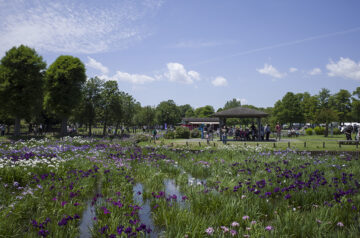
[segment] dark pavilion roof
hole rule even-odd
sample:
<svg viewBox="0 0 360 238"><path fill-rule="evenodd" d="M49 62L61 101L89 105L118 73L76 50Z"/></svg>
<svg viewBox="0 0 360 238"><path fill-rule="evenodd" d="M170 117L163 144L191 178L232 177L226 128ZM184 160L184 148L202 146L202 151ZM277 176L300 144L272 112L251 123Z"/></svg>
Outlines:
<svg viewBox="0 0 360 238"><path fill-rule="evenodd" d="M218 112L212 115L212 117L216 117L233 118L260 118L268 116L268 114L264 112L249 108L243 107L237 107L233 108L230 108L230 109Z"/></svg>

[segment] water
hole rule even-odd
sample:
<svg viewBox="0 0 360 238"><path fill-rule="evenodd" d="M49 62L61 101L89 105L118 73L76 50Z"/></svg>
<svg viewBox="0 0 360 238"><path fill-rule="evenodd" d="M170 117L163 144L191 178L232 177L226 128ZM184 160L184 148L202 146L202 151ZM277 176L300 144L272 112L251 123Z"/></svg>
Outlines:
<svg viewBox="0 0 360 238"><path fill-rule="evenodd" d="M94 221L93 219L96 215L96 211L95 206L92 206L90 201L87 202L87 207L83 214L79 229L80 229L80 238L90 238L91 236L91 229L93 226Z"/></svg>
<svg viewBox="0 0 360 238"><path fill-rule="evenodd" d="M159 237L159 233L161 233L161 230L157 227L155 226L151 216L151 212L150 201L148 200L147 199L144 203L143 196L143 185L140 183L138 183L134 185L133 190L133 200L141 206L141 208L139 211L139 215L140 223L142 223L152 230L153 231L149 234L151 238Z"/></svg>
<svg viewBox="0 0 360 238"><path fill-rule="evenodd" d="M188 185L192 186L193 185L201 185L206 186L206 179L200 179L192 177L192 175L188 174Z"/></svg>
<svg viewBox="0 0 360 238"><path fill-rule="evenodd" d="M92 203L93 199L88 200L87 205L87 207L83 213L82 218L79 229L80 233L80 234L79 238L88 238L92 237L91 235L91 231L93 227L95 222L93 218L96 217L96 205L100 204L103 200L102 196L97 196L96 204L92 205ZM101 194L101 185L98 181L97 185L96 194Z"/></svg>
<svg viewBox="0 0 360 238"><path fill-rule="evenodd" d="M185 208L186 207L186 203L185 202L182 198L184 196L179 190L179 186L177 186L174 179L165 179L164 182L165 189L165 193L166 197L167 197L171 196L176 195L177 199L176 200L178 204L179 204L181 208Z"/></svg>

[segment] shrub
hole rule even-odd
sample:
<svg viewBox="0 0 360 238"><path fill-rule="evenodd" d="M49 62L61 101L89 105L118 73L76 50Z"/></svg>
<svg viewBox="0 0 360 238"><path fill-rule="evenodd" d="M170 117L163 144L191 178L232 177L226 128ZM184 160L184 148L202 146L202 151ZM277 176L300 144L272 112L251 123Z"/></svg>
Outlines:
<svg viewBox="0 0 360 238"><path fill-rule="evenodd" d="M185 127L183 127L179 126L181 127L176 127L175 134L175 138L178 138L189 139L190 135L190 131L189 128Z"/></svg>
<svg viewBox="0 0 360 238"><path fill-rule="evenodd" d="M175 132L171 130L167 130L166 134L164 134L164 138L167 139L174 139L175 137Z"/></svg>
<svg viewBox="0 0 360 238"><path fill-rule="evenodd" d="M190 132L191 136L191 138L200 138L201 136L201 132L197 129L195 129Z"/></svg>
<svg viewBox="0 0 360 238"><path fill-rule="evenodd" d="M324 135L325 129L324 127L320 127L318 126L314 128L314 130L317 136L318 135Z"/></svg>
<svg viewBox="0 0 360 238"><path fill-rule="evenodd" d="M311 128L307 128L305 132L307 136L308 135L313 135L313 129Z"/></svg>
<svg viewBox="0 0 360 238"><path fill-rule="evenodd" d="M341 133L341 132L338 128L334 128L333 130L333 134L336 135L340 135Z"/></svg>
<svg viewBox="0 0 360 238"><path fill-rule="evenodd" d="M143 134L137 134L133 136L132 139L135 143L144 142L149 141L150 137L149 135Z"/></svg>

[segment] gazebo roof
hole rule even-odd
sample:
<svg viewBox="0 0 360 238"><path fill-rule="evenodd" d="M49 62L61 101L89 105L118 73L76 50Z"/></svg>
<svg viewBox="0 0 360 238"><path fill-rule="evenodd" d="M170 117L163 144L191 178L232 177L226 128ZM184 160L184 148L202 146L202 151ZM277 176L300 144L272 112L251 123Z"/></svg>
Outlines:
<svg viewBox="0 0 360 238"><path fill-rule="evenodd" d="M249 108L243 107L236 107L234 108L230 108L230 109L218 112L212 115L214 117L235 118L260 118L268 116L268 114L264 112Z"/></svg>

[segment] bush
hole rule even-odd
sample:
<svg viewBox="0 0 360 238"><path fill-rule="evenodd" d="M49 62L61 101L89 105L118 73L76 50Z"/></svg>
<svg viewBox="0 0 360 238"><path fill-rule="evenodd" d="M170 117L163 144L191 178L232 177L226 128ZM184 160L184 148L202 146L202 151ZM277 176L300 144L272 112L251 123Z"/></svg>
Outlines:
<svg viewBox="0 0 360 238"><path fill-rule="evenodd" d="M195 129L190 132L191 136L191 138L200 138L201 136L201 132L197 129Z"/></svg>
<svg viewBox="0 0 360 238"><path fill-rule="evenodd" d="M334 128L333 130L333 134L336 135L340 135L341 133L341 132L338 128Z"/></svg>
<svg viewBox="0 0 360 238"><path fill-rule="evenodd" d="M150 140L150 136L145 134L137 134L133 136L132 139L135 143L144 142L145 142Z"/></svg>
<svg viewBox="0 0 360 238"><path fill-rule="evenodd" d="M313 135L313 129L311 128L307 128L305 131L306 135Z"/></svg>
<svg viewBox="0 0 360 238"><path fill-rule="evenodd" d="M169 130L165 133L167 134L164 134L164 138L167 139L174 139L175 137L175 132L171 130Z"/></svg>
<svg viewBox="0 0 360 238"><path fill-rule="evenodd" d="M320 127L318 126L314 128L314 130L317 136L318 135L324 135L325 129L324 127Z"/></svg>
<svg viewBox="0 0 360 238"><path fill-rule="evenodd" d="M190 135L190 131L189 128L185 127L183 127L179 126L181 127L176 127L175 134L175 138L178 138L189 139Z"/></svg>

